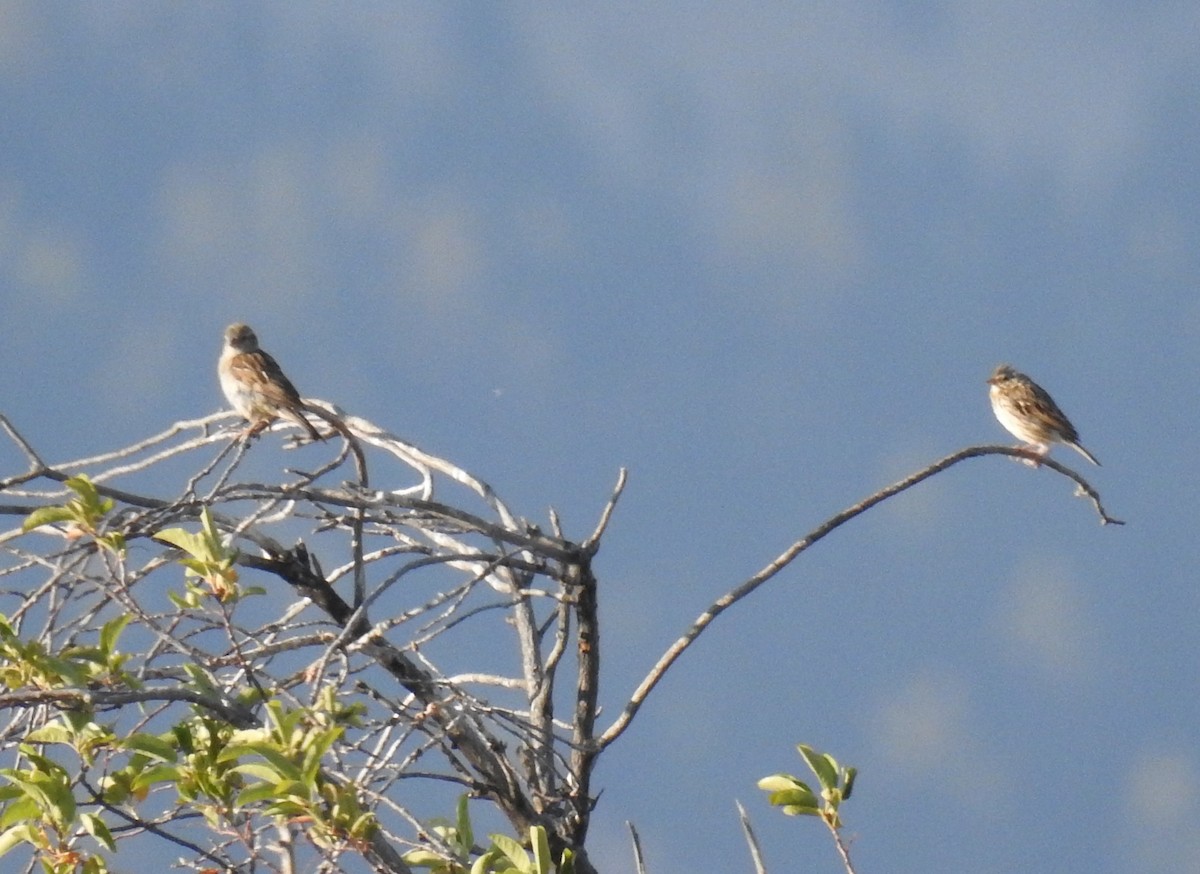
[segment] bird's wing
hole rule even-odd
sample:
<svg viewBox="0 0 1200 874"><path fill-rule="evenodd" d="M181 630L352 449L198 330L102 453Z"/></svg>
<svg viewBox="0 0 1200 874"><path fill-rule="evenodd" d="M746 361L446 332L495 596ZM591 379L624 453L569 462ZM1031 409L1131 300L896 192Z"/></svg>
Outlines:
<svg viewBox="0 0 1200 874"><path fill-rule="evenodd" d="M278 406L288 408L301 407L302 403L297 390L283 372L272 356L261 350L236 355L230 363L231 373L245 385L251 387L266 400Z"/></svg>

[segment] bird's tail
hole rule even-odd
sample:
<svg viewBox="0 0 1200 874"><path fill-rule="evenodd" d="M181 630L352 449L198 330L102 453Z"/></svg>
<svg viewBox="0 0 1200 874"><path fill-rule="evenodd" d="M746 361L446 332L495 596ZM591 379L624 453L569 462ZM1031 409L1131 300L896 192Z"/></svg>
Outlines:
<svg viewBox="0 0 1200 874"><path fill-rule="evenodd" d="M1093 464L1100 467L1100 462L1086 449L1078 442L1073 442L1068 444L1077 451Z"/></svg>

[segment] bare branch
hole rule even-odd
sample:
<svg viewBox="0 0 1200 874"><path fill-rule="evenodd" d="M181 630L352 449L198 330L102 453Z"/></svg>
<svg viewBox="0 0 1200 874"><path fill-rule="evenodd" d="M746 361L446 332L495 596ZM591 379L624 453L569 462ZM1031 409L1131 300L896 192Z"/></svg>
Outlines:
<svg viewBox="0 0 1200 874"><path fill-rule="evenodd" d="M739 800L736 805L739 814L739 818L749 849L755 869L756 874L767 874L765 863L757 837L754 831L748 813Z"/></svg>
<svg viewBox="0 0 1200 874"><path fill-rule="evenodd" d="M1093 502L1104 524L1125 524L1108 516L1101 507L1095 490L1078 474L1053 460L1040 458L1029 450L1003 446L967 447L943 458L832 516L803 538L795 542L776 558L748 579L719 598L695 620L691 628L668 648L631 696L623 711L595 743L602 750L623 733L649 694L676 660L721 613L750 594L785 568L804 551L837 528L880 503L916 485L959 462L972 458L990 455L1005 455L1028 460L1040 460L1041 464L1073 480Z"/></svg>
<svg viewBox="0 0 1200 874"><path fill-rule="evenodd" d="M17 430L5 416L0 415L0 426L26 456L30 465L30 478L36 477L46 466L32 446ZM0 489L7 488L9 483L19 479L15 477L13 481L8 480L0 481Z"/></svg>
<svg viewBox="0 0 1200 874"><path fill-rule="evenodd" d="M957 453L837 514L707 609L651 670L612 725L597 738L600 668L599 584L591 567L628 481L623 468L592 532L581 543L568 540L555 510L544 527L517 516L483 480L321 400L307 400L308 409L346 439L332 443L295 443L270 430L251 440L220 427L233 417L223 412L175 425L129 447L49 466L2 416L0 429L19 447L31 469L0 480L10 527L0 531L0 609L12 634L4 642L52 657L45 672L1 695L0 758L13 762L28 732L88 709L114 714L114 731L170 736L198 712L213 730L258 729L285 711L316 722L345 719L321 760L322 778L346 789L379 824L368 839L301 846L309 830L285 828L267 811L249 804L241 819L207 846L213 860L245 855L258 867L334 871L355 852L378 872L408 872L400 846L449 856L455 851L410 814L404 792L462 792L492 801L520 836L536 824L546 828L554 855L571 848L579 874L595 874L584 847L594 803L591 782L598 757L625 729L664 673L718 615L771 578L827 533L881 501L968 457L1000 453L1028 460L1029 453L1004 447L978 447ZM216 528L218 573L199 559L180 569L186 549L155 539L169 528L193 533L203 512ZM78 473L88 475L104 505L76 525L66 505L77 496L63 484ZM121 616L121 653L106 667L96 641ZM1041 465L1072 479L1109 524L1097 494L1079 475L1047 459ZM41 507L63 508L47 526L26 533L20 521ZM96 752L110 774L126 752L115 746ZM575 682L563 685L560 670L574 655ZM382 457L391 480L381 488L378 462ZM493 662L474 661L477 651L496 656Z"/></svg>
<svg viewBox="0 0 1200 874"><path fill-rule="evenodd" d="M630 832L635 864L635 871L639 874L646 874L645 864L639 835L635 825L630 820L625 823Z"/></svg>
<svg viewBox="0 0 1200 874"><path fill-rule="evenodd" d="M618 501L623 493L627 480L628 468L622 467L619 471L617 482L612 493L603 510L599 521L594 531L582 544L582 548L588 555L593 555L598 548L600 540L607 528Z"/></svg>
<svg viewBox="0 0 1200 874"><path fill-rule="evenodd" d="M245 728L255 726L258 722L253 713L240 705L188 689L174 688L152 688L124 691L60 688L0 693L0 709L33 707L49 704L59 708L70 709L83 707L96 710L110 710L137 703L182 701L204 708L233 725Z"/></svg>
<svg viewBox="0 0 1200 874"><path fill-rule="evenodd" d="M345 447L309 471L282 470L276 485L244 481L251 458L256 471L282 447L270 431L251 441L213 426L233 417L225 413L179 424L128 447L76 461L47 466L6 420L0 425L31 461L32 471L0 480L0 490L30 499L1 509L21 518L43 505L63 505L74 496L61 485L75 474L86 473L101 496L117 503L98 531L120 533L130 550L117 558L99 548L90 533L44 528L38 532L0 531L0 576L19 579L43 572L44 579L18 582L9 616L18 631L24 615L42 623L34 633L50 652L76 641L90 647L99 626L118 613L133 617L128 630L145 648L130 651L126 670L145 686L130 690L118 676L104 689L18 689L0 698L18 732L43 723L60 710L90 708L128 713L139 730L169 720L172 705L190 704L235 727L261 726L260 701L275 697L293 707L316 702L329 686L367 699L373 708L362 729L328 751L341 770L362 773L364 793L405 778L447 781L494 800L522 835L534 824L546 825L557 853L571 846L584 874L592 869L556 812L566 809L559 787L576 785L555 732L553 697L541 641L570 615L561 580L580 548L518 519L483 481L363 421L311 400L310 409L341 432L356 466L353 480L331 485L329 480L350 461ZM141 580L171 574L180 553L151 539L164 528L190 524L207 507L215 524L240 551L236 560L243 573L265 572L289 584L277 619L266 621L244 601L189 604L164 600L162 584L146 587ZM514 632L522 667L520 681L472 666L445 674L417 651L492 615L503 616ZM388 453L416 472L415 484L383 491L368 490L367 451ZM198 456L172 497L128 487L135 476L138 483ZM387 842L359 850L376 871L408 871ZM447 483L480 499L482 511L437 500ZM262 841L239 829L238 836L255 859L262 848L280 835L261 830ZM423 630L395 644L384 636L423 615ZM331 584L344 573L355 577L355 596L350 603ZM479 683L508 701L493 704L462 691ZM335 574L325 577L315 556L335 553ZM372 688L383 681L405 690L403 702ZM424 763L441 754L443 769L414 769L424 748ZM383 582L367 593L367 567L378 567ZM315 456L325 445L312 444L305 457Z"/></svg>

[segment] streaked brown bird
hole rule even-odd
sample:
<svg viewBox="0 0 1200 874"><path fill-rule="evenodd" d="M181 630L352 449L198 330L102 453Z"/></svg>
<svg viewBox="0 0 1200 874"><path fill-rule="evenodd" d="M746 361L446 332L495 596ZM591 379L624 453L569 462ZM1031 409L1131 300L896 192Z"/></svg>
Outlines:
<svg viewBox="0 0 1200 874"><path fill-rule="evenodd" d="M1028 444L1043 458L1055 442L1070 446L1095 465L1101 464L1080 442L1076 429L1046 391L1026 375L1005 364L998 366L989 379L989 395L994 413L1001 425L1020 440Z"/></svg>
<svg viewBox="0 0 1200 874"><path fill-rule="evenodd" d="M250 327L241 323L234 323L227 328L224 335L225 342L218 364L218 374L222 390L227 400L250 424L246 436L255 436L278 418L285 418L303 427L314 441L325 439L303 414L307 408L296 389L270 354L260 348L257 337Z"/></svg>

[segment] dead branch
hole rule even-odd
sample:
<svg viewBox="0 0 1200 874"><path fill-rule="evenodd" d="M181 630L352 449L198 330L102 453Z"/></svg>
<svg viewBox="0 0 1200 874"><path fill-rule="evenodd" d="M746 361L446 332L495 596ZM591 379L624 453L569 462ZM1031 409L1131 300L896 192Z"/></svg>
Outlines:
<svg viewBox="0 0 1200 874"><path fill-rule="evenodd" d="M580 543L570 541L552 510L545 528L517 516L484 481L366 421L311 399L307 406L346 439L338 444L286 442L284 423L248 440L227 413L181 422L133 445L84 459L49 464L9 421L0 416L0 431L19 448L28 469L0 479L0 515L15 523L0 533L0 577L12 582L0 595L0 609L18 642L33 641L47 653L94 650L99 627L127 616L127 663L101 687L18 688L0 696L13 719L0 733L0 759L12 761L25 734L72 710L115 714L120 731L164 731L195 712L241 730L263 724L267 701L311 707L332 689L337 701L362 707L362 717L328 752L330 780L354 787L381 822L371 840L355 849L376 871L407 872L400 848L451 852L408 811L403 793L442 787L492 801L520 836L536 825L546 827L555 857L571 848L579 874L594 872L584 846L595 798L590 784L598 756L624 732L657 683L716 617L779 573L809 547L860 513L967 458L999 454L1030 460L1028 451L996 446L972 447L948 456L834 515L708 607L655 664L609 728L596 735L601 664L598 584L591 565L628 480L623 468L592 532ZM179 550L155 538L167 529L197 530L203 516L235 550L242 595L227 603L184 580ZM113 509L83 526L53 523L26 532L21 523L39 507L64 507L84 474ZM244 822L220 853L269 845L292 866L303 830L287 830L264 818ZM1107 515L1094 488L1074 471L1046 458L1040 465L1073 480L1106 524L1123 524ZM376 471L384 461L401 470L382 486Z"/></svg>
<svg viewBox="0 0 1200 874"><path fill-rule="evenodd" d="M1006 455L1027 460L1040 461L1042 465L1075 481L1082 492L1091 499L1103 524L1125 524L1108 516L1101 506L1097 492L1078 473L1050 459L1043 459L1028 450L1004 446L978 446L959 450L888 486L832 516L804 537L797 541L748 579L716 600L693 623L690 629L667 649L633 693L622 712L597 740L598 749L604 749L625 731L647 697L671 666L721 613L749 595L789 565L804 551L847 522L886 500L967 459L992 455Z"/></svg>

